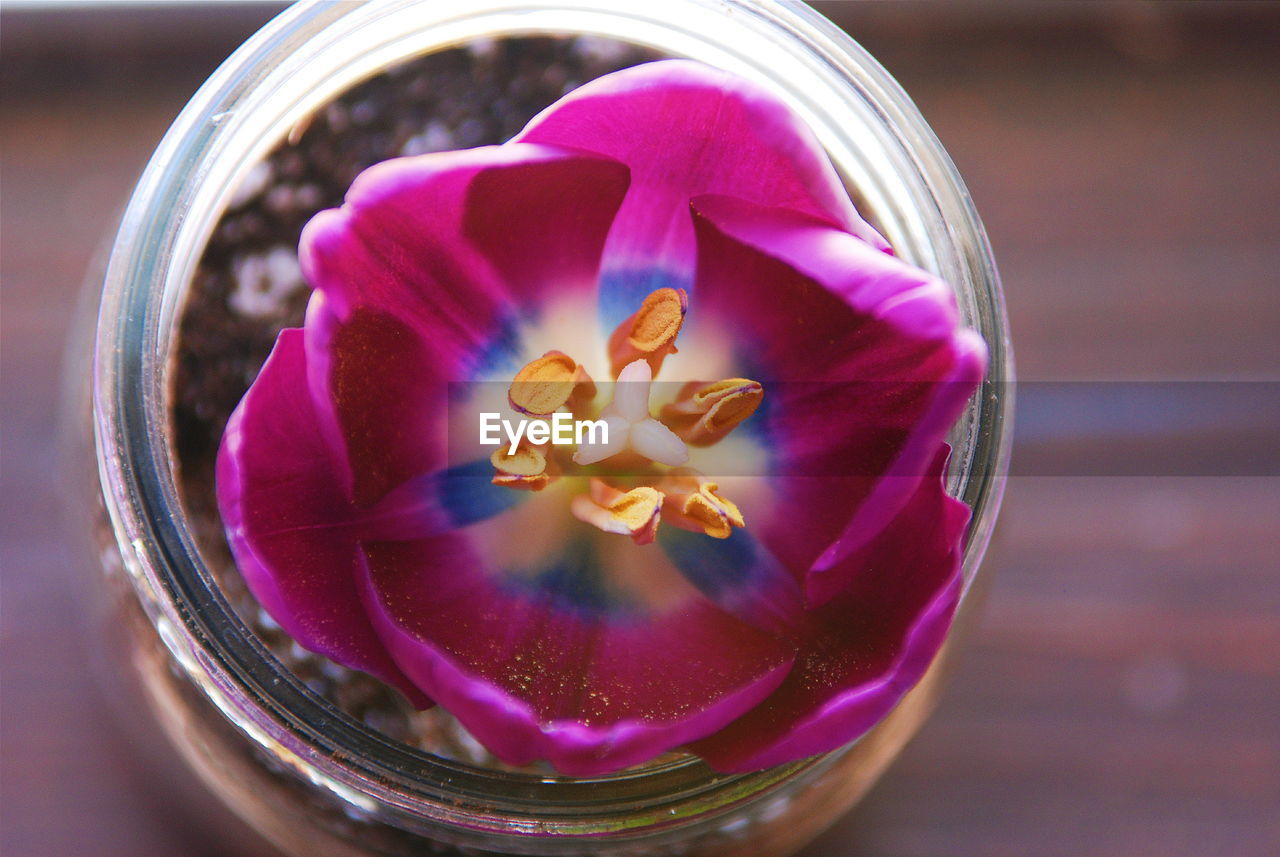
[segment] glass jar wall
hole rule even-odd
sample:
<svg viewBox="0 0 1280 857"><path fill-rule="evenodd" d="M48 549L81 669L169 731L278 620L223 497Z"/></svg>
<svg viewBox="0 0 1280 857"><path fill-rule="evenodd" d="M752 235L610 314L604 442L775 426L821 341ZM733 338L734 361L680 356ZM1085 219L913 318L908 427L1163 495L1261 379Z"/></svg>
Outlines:
<svg viewBox="0 0 1280 857"><path fill-rule="evenodd" d="M866 790L928 714L957 632L925 678L881 724L854 744L829 755L753 774L724 776L684 757L593 780L559 778L479 766L423 753L339 711L282 664L232 607L200 544L179 486L172 421L175 347L200 260L223 215L269 152L326 105L372 75L407 60L478 40L530 35L583 36L617 40L665 55L691 57L767 84L811 125L868 216L905 258L938 274L954 287L965 323L982 333L992 352L989 377L954 430L949 489L975 509L965 561L966 588L957 629L974 610L973 585L998 505L1007 452L1010 366L998 280L982 228L953 165L905 95L876 63L826 20L792 4L722 0L528 2L477 0L465 4L398 2L301 7L285 12L238 51L195 96L161 143L128 205L108 264L99 319L92 396L104 509L102 536L121 558L112 591L148 706L199 777L251 823L290 854L450 854L449 849L512 854L788 854L831 822Z"/></svg>

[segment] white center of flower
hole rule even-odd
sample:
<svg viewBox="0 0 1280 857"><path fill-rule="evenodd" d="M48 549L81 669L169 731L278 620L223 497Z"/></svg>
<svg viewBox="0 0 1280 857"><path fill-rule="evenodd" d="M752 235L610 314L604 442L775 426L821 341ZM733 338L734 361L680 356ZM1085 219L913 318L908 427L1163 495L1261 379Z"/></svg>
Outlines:
<svg viewBox="0 0 1280 857"><path fill-rule="evenodd" d="M563 476L589 477L589 490L572 497L569 510L575 518L602 531L627 536L638 545L653 543L663 516L674 526L722 540L746 524L739 507L720 493L719 483L684 465L690 458L690 447L714 447L755 411L763 396L763 386L747 378L686 381L675 400L666 404L656 418L650 411L651 382L668 356L677 353L676 342L688 309L688 294L682 289L660 288L646 296L639 309L615 328L608 338L609 375L617 379L611 401L597 413L597 386L586 368L567 352L552 348L523 366L508 386L508 403L513 411L533 417L526 427L507 428L496 413L482 413L481 444L498 443L504 430L509 444L491 455L493 485L539 493ZM603 474L574 472L565 453L555 447L568 439L570 422L575 423L573 463L582 468L604 462Z"/></svg>

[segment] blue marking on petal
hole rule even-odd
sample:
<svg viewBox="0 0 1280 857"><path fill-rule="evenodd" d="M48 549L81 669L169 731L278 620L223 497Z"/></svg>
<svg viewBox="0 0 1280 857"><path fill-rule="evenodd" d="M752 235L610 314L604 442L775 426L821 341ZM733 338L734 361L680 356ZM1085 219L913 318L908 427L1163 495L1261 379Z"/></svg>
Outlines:
<svg viewBox="0 0 1280 857"><path fill-rule="evenodd" d="M599 313L603 330L610 332L619 324L639 309L645 297L655 290L665 287L691 289L693 283L686 277L681 277L658 268L604 271L600 276Z"/></svg>
<svg viewBox="0 0 1280 857"><path fill-rule="evenodd" d="M448 516L452 525L459 528L487 519L511 508L521 501L526 493L492 484L493 466L487 459L480 459L451 467L432 476L431 481L438 492L440 505Z"/></svg>
<svg viewBox="0 0 1280 857"><path fill-rule="evenodd" d="M718 607L761 628L774 629L785 627L802 601L798 583L763 545L746 531L739 529L723 540L673 527L665 527L660 532L657 540L672 562L688 581Z"/></svg>
<svg viewBox="0 0 1280 857"><path fill-rule="evenodd" d="M671 560L689 582L714 602L728 589L750 585L762 570L761 549L758 544L745 530L735 529L728 539L718 539L672 526L661 528L658 541Z"/></svg>
<svg viewBox="0 0 1280 857"><path fill-rule="evenodd" d="M557 608L593 617L631 612L629 602L617 592L612 591L608 585L593 538L585 537L569 541L558 556L532 574L512 572L506 576L510 587Z"/></svg>
<svg viewBox="0 0 1280 857"><path fill-rule="evenodd" d="M777 396L781 389L760 359L758 354L740 348L734 350L733 365L737 374L757 381L764 387L764 397L754 413L734 429L735 433L744 434L755 439L764 450L770 465L776 461L779 453L777 446L786 439L776 437L769 427L778 402ZM774 391L774 396L770 395L770 390Z"/></svg>
<svg viewBox="0 0 1280 857"><path fill-rule="evenodd" d="M500 514L526 499L529 492L511 490L491 483L493 468L486 458L418 476L403 483L365 511L361 520L361 539L398 541L426 538L463 528Z"/></svg>
<svg viewBox="0 0 1280 857"><path fill-rule="evenodd" d="M468 355L469 373L471 378L482 377L509 368L514 372L520 366L520 356L522 352L519 320L513 316L506 316L488 341Z"/></svg>

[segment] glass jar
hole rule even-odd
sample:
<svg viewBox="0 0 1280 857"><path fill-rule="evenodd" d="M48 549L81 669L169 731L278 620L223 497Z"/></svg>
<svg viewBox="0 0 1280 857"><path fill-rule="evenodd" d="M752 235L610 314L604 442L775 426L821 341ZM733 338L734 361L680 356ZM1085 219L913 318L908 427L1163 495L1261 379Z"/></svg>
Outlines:
<svg viewBox="0 0 1280 857"><path fill-rule="evenodd" d="M116 595L113 604L149 709L201 779L262 833L291 855L487 853L541 855L785 855L799 848L859 799L911 736L932 706L953 642L974 609L973 583L992 528L1007 467L1011 367L998 279L984 232L955 168L910 101L883 69L837 28L807 8L761 0L469 0L463 3L395 1L371 4L306 5L283 13L234 54L193 98L162 141L128 204L107 267L98 325L92 401L104 515L105 564ZM991 351L990 375L955 428L949 489L975 509L964 564L965 592L951 640L921 683L873 730L841 751L747 775L718 775L696 760L684 759L596 779L555 778L471 767L401 745L336 710L282 667L230 608L202 557L179 502L169 425L171 360L178 318L202 250L234 191L272 146L313 112L364 78L401 60L476 39L529 34L594 34L705 62L770 85L807 121L858 198L861 209L903 256L953 284L965 322L983 335Z"/></svg>

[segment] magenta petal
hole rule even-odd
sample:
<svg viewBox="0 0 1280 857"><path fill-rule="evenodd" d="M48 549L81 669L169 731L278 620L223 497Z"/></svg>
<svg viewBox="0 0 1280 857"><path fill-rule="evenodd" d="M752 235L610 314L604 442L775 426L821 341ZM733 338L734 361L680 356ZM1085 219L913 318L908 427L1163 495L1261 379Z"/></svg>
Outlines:
<svg viewBox="0 0 1280 857"><path fill-rule="evenodd" d="M808 128L777 97L763 87L703 64L684 60L667 60L634 67L583 85L535 118L515 140L565 146L603 154L626 164L632 169L632 188L617 217L606 250L606 271L662 270L679 282L692 273L694 240L687 207L688 199L703 193L731 193L746 196L758 203L795 209L851 231L883 250L889 249L881 237L857 215L829 159Z"/></svg>
<svg viewBox="0 0 1280 857"><path fill-rule="evenodd" d="M405 672L450 711L493 753L510 764L524 764L543 757L567 775L590 776L617 770L713 732L765 698L784 679L794 653L788 645L741 622L696 596L660 613L599 615L569 609L517 587L499 586L483 572L461 536L367 545L373 618L388 649Z"/></svg>
<svg viewBox="0 0 1280 857"><path fill-rule="evenodd" d="M217 463L217 494L230 545L248 586L271 615L299 644L346 666L368 672L395 686L422 708L430 703L388 656L364 611L359 608L363 557L350 527L354 510L345 498L338 475L346 467L317 430L314 410L307 392L302 330L282 330L272 353L227 425Z"/></svg>
<svg viewBox="0 0 1280 857"><path fill-rule="evenodd" d="M355 307L383 310L404 319L465 364L470 351L486 344L514 310L531 308L559 289L594 289L604 240L629 184L628 168L610 159L548 146L508 145L395 159L369 167L355 180L342 207L321 212L303 229L299 259L309 284L325 294L335 313L344 320Z"/></svg>
<svg viewBox="0 0 1280 857"><path fill-rule="evenodd" d="M693 749L719 771L754 770L837 749L870 729L920 680L942 645L960 595L963 537L970 513L967 506L945 495L941 474L946 456L945 448L935 459L931 476L921 482L907 504L874 541L843 561L851 566L852 583L836 598L809 614L799 630L799 650L794 669L777 691L756 708L716 734L693 745Z"/></svg>
<svg viewBox="0 0 1280 857"><path fill-rule="evenodd" d="M309 381L313 400L324 403L317 418L334 440L332 445L344 450L350 481L350 495L357 506L365 507L385 496L391 490L418 475L445 468L449 379L440 373L440 359L423 337L395 315L356 307L343 322L332 313L323 295L315 295L309 308L305 332Z"/></svg>
<svg viewBox="0 0 1280 857"><path fill-rule="evenodd" d="M303 269L316 291L309 306L306 330L310 382L322 426L351 462L351 495L359 506L370 504L407 479L446 467L444 429L450 383L466 381L495 364L515 360L512 333L518 321L560 290L593 288L609 223L627 189L628 169L613 161L543 146L511 145L388 161L366 170L355 182L342 208L321 212L305 228L299 250Z"/></svg>
<svg viewBox="0 0 1280 857"><path fill-rule="evenodd" d="M805 590L810 605L821 605L849 584L847 558L877 536L912 494L944 438L984 375L986 347L976 333L960 327L952 292L942 281L810 216L718 195L694 200L699 259L697 286L701 309L757 348L739 356L766 386L768 407L760 427L773 450L771 473L782 513L760 527L765 545L791 568L806 571Z"/></svg>

